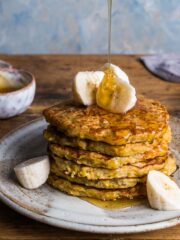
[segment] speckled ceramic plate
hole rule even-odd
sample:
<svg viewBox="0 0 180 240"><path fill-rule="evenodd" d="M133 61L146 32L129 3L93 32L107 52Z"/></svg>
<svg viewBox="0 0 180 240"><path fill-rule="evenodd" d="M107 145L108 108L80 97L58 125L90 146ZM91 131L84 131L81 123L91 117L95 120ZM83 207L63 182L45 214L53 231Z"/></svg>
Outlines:
<svg viewBox="0 0 180 240"><path fill-rule="evenodd" d="M129 233L142 232L169 227L180 223L180 211L157 211L150 208L147 205L135 206L131 208L118 209L114 210L106 210L93 205L76 197L72 197L57 191L46 184L37 190L27 190L21 187L17 182L13 172L13 167L18 163L26 159L46 154L46 143L42 136L42 132L46 125L45 120L41 119L40 120L32 122L12 132L2 139L0 143L0 152L1 156L0 161L0 197L2 201L18 212L31 218L54 226L75 230L100 233ZM180 120L171 117L171 125L174 134L172 146L174 152L179 159L178 152L180 148ZM178 182L180 178L178 171L175 174Z"/></svg>

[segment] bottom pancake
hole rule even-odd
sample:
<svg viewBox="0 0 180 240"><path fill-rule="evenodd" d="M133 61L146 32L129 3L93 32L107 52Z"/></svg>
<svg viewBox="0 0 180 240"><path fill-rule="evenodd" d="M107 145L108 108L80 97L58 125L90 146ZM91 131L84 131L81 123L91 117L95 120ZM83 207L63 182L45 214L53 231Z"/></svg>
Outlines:
<svg viewBox="0 0 180 240"><path fill-rule="evenodd" d="M91 187L107 189L117 189L133 187L138 183L145 183L146 181L146 175L145 177L137 178L116 178L112 179L96 180L87 180L86 178L74 176L75 177L72 177L64 172L59 170L58 167L54 161L52 161L51 164L51 173L53 173L58 176L64 178L69 181L72 182L85 185ZM170 176L171 174L175 172L176 168L176 163L175 158L171 157L168 157L164 166L165 167L161 169L161 172L164 172L165 174Z"/></svg>
<svg viewBox="0 0 180 240"><path fill-rule="evenodd" d="M111 190L103 189L99 189L91 187L89 187L79 184L73 183L63 178L59 177L58 177L54 174L51 173L48 179L48 183L55 188L59 190L74 196L83 197L88 197L98 199L105 201L116 200L116 199L125 198L133 199L135 197L141 197L146 196L146 188L144 184L138 184L135 186L130 188L120 189Z"/></svg>

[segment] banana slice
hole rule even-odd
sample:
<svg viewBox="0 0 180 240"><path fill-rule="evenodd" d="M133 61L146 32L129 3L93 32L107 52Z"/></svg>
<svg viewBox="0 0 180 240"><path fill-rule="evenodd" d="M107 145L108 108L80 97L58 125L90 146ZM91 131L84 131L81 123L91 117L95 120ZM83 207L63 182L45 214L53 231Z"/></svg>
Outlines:
<svg viewBox="0 0 180 240"><path fill-rule="evenodd" d="M147 179L147 193L149 202L151 207L155 209L162 210L180 210L180 190L176 183L163 173L158 171L153 170L149 172Z"/></svg>
<svg viewBox="0 0 180 240"><path fill-rule="evenodd" d="M91 71L88 71L84 72L78 72L75 77L74 80L72 90L75 101L79 103L87 106L92 105L96 103L96 92L98 87L104 76L104 72L100 71L94 71L96 72Z"/></svg>
<svg viewBox="0 0 180 240"><path fill-rule="evenodd" d="M28 189L35 189L39 187L46 182L47 179L50 171L50 164L48 156L44 156L40 157L34 158L26 161L17 165L14 169L16 175L18 179L22 186Z"/></svg>
<svg viewBox="0 0 180 240"><path fill-rule="evenodd" d="M129 79L126 73L122 70L117 65L106 63L102 68L101 70L106 71L108 69L109 69L113 72L115 76L119 78L123 81L129 83Z"/></svg>
<svg viewBox="0 0 180 240"><path fill-rule="evenodd" d="M112 72L113 71L106 70L105 73L105 77L104 77L102 82L101 82L97 91L96 98L97 105L104 109L113 113L125 113L135 105L137 99L136 96L136 92L134 87L127 82L123 81Z"/></svg>

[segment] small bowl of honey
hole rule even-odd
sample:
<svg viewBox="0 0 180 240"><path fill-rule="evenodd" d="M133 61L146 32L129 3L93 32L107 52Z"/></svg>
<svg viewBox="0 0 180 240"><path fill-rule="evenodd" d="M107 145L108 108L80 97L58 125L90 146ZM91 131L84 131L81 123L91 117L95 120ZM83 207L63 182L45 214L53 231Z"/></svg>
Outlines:
<svg viewBox="0 0 180 240"><path fill-rule="evenodd" d="M1 65L2 61L0 61L0 119L6 119L20 114L24 112L31 104L33 100L35 95L36 85L34 76L32 74L28 72L23 70L19 70L12 68L10 64L6 66L2 64Z"/></svg>

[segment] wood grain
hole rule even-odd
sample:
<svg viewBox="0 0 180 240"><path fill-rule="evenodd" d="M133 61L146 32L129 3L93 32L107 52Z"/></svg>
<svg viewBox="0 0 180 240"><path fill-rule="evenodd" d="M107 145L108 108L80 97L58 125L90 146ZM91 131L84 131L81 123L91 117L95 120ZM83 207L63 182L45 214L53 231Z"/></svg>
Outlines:
<svg viewBox="0 0 180 240"><path fill-rule="evenodd" d="M28 70L34 74L37 82L37 90L35 99L31 107L24 113L18 116L8 120L0 120L0 137L1 137L11 130L26 122L33 120L41 116L42 110L45 108L71 96L71 86L72 80L76 72L84 70L95 70L101 67L107 60L107 56L87 55L42 55L14 56L0 55L1 60L9 61L14 67ZM55 240L60 239L73 240L77 239L81 240L100 239L110 239L114 240L127 239L154 239L161 240L167 239L171 240L176 239L180 239L180 227L176 226L172 228L146 233L125 235L102 235L86 233L76 232L49 226L32 220L18 214L2 203L0 203L0 239L8 240L11 239L15 240L28 239L50 239ZM124 56L114 55L112 58L112 62L122 67L128 74L133 85L136 87L138 94L144 94L145 96L160 100L164 104L166 105L171 115L180 116L180 84L174 83L170 83L163 81L149 73L139 61L137 56Z"/></svg>

